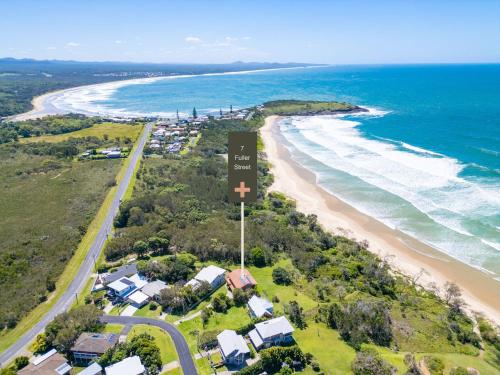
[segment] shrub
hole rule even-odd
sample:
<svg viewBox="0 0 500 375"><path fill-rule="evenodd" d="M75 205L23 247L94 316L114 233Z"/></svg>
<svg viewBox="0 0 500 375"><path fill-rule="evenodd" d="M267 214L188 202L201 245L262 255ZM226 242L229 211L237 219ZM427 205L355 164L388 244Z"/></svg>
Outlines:
<svg viewBox="0 0 500 375"><path fill-rule="evenodd" d="M469 375L469 373L466 368L460 367L455 367L450 370L449 375Z"/></svg>
<svg viewBox="0 0 500 375"><path fill-rule="evenodd" d="M285 269L281 267L277 267L272 271L273 282L280 285L290 285L292 282L292 276L290 272Z"/></svg>
<svg viewBox="0 0 500 375"><path fill-rule="evenodd" d="M373 350L363 350L365 351L358 352L351 366L354 375L391 375L395 373L395 368L381 358L377 352Z"/></svg>
<svg viewBox="0 0 500 375"><path fill-rule="evenodd" d="M439 358L431 356L425 356L424 359L426 365L429 371L432 375L442 375L444 371L444 366L445 368L443 361Z"/></svg>

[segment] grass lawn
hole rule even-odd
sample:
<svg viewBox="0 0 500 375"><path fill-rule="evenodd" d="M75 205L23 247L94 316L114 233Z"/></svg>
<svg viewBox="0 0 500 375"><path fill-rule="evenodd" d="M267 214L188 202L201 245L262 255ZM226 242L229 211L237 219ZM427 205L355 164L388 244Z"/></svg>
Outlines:
<svg viewBox="0 0 500 375"><path fill-rule="evenodd" d="M56 282L56 290L51 294L46 302L38 305L12 329L4 332L0 335L0 351L4 351L21 335L33 326L55 303L62 295L71 282L74 276L80 267L105 218L120 183L130 162L130 157L122 161L118 174L113 170L109 177L116 175L117 186L110 188L105 196L104 201L95 197L88 204L76 206L81 216L82 207L89 208L102 202L95 216L88 214L91 221L84 235L69 262L64 258L60 258L67 263ZM28 222L23 224L38 229L44 225L50 225L51 228L64 233L63 229L69 220L63 216L51 206L56 202L68 200L61 198L61 192L54 188L37 182L38 176L26 195L14 184L16 194L9 198L5 191L0 199L13 200L14 204L16 216L28 217L38 222L35 226ZM95 166L112 164L117 168L120 164L115 160L104 160L84 163L72 163L80 167L76 169L74 176L64 174L57 179L52 176L39 176L46 181L63 181L62 176L71 181L83 179L90 185L90 191L94 191L96 187L108 180L99 174ZM22 229L17 229L10 223L1 223L0 228L5 228L9 239L12 232L21 233L26 231ZM79 193L86 190L85 186L75 189L72 184L68 184L72 193ZM88 176L79 169L83 166L91 166ZM29 195L29 200L23 199L23 204L15 204L16 200ZM30 211L29 214L20 212L19 207ZM11 220L12 214L2 216ZM53 266L44 268L53 271ZM137 145L135 144L130 154L132 154ZM36 191L41 189L45 189L44 193ZM52 220L48 215L57 216ZM55 194L54 198L50 198L49 194ZM76 213L70 217L80 217ZM62 220L61 225L57 225L58 220ZM38 212L40 218L32 213ZM31 258L25 256L24 262ZM37 283L44 285L44 280ZM25 295L18 291L17 295ZM0 232L0 238L2 238L2 232ZM49 207L44 208L48 203Z"/></svg>
<svg viewBox="0 0 500 375"><path fill-rule="evenodd" d="M107 324L104 326L103 333L107 333L120 334L122 331L124 327L124 325L118 324Z"/></svg>
<svg viewBox="0 0 500 375"><path fill-rule="evenodd" d="M323 324L317 323L310 321L307 328L303 330L296 329L293 335L298 345L303 351L312 353L320 365L322 372L327 375L347 374L351 374L351 363L355 356L355 351L343 341L341 339L337 331L328 328Z"/></svg>
<svg viewBox="0 0 500 375"><path fill-rule="evenodd" d="M431 353L427 354L420 354L416 356L418 361L419 360L426 355L429 355L443 359L445 366L444 374L448 374L450 369L457 366L460 366L465 368L470 367L474 368L479 371L481 375L494 375L500 373L500 363L497 359L497 365L495 366L478 357L470 356L465 354L451 353L439 354L441 353Z"/></svg>
<svg viewBox="0 0 500 375"><path fill-rule="evenodd" d="M111 140L117 137L122 138L130 138L134 143L140 133L143 127L142 125L136 125L113 123L107 122L109 123L96 124L91 127L79 130L73 132L55 135L46 135L35 137L23 138L19 139L21 143L41 142L53 142L51 143L60 142L71 138L79 138L91 136L97 137L103 139L106 134Z"/></svg>
<svg viewBox="0 0 500 375"><path fill-rule="evenodd" d="M248 268L258 283L257 288L261 295L267 297L270 301L276 295L279 299L279 303L274 303L274 307L275 315L283 314L283 304L286 304L293 300L298 302L301 307L306 311L317 307L318 303L305 294L298 290L293 286L276 285L273 281L272 276L272 272L275 267L292 267L290 259L281 260L272 267L265 267L261 268L253 267Z"/></svg>
<svg viewBox="0 0 500 375"><path fill-rule="evenodd" d="M195 333L196 331L200 333L207 331L217 330L221 331L225 329L236 329L250 322L251 320L245 307L233 307L225 314L213 313L206 327L203 327L202 322L200 317L186 321L178 325L179 329L184 335L192 353L197 353L197 339Z"/></svg>
<svg viewBox="0 0 500 375"><path fill-rule="evenodd" d="M161 312L161 307L157 306L156 310L150 310L150 303L148 303L134 313L134 316L148 317L153 318L157 318L160 316Z"/></svg>
<svg viewBox="0 0 500 375"><path fill-rule="evenodd" d="M165 374L172 375L183 375L183 372L181 368L179 367L176 368L169 371L162 372L161 375L167 375Z"/></svg>
<svg viewBox="0 0 500 375"><path fill-rule="evenodd" d="M160 348L162 363L165 364L178 360L177 353L173 342L169 335L160 328L146 325L135 325L131 330L127 336L127 340L131 339L135 336L142 333L146 333L154 337L156 345Z"/></svg>

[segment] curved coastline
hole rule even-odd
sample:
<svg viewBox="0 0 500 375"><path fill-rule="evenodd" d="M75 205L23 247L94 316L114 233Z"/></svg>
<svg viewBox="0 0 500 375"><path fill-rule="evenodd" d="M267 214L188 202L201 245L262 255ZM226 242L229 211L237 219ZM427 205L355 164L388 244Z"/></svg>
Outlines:
<svg viewBox="0 0 500 375"><path fill-rule="evenodd" d="M482 313L500 325L500 291L498 281L489 275L475 268L457 260L418 240L400 231L391 228L371 217L362 213L325 190L316 182L316 176L293 160L289 151L284 145L286 141L280 131L278 123L279 117L273 116L267 118L260 132L263 139L268 160L275 180L269 191L280 191L296 201L298 210L308 214L316 214L320 222L327 230L353 238L359 241L368 240L370 250L389 262L392 268L412 278L419 274L418 283L427 287L434 283L441 287L447 281L453 281L462 288L464 298L470 311Z"/></svg>
<svg viewBox="0 0 500 375"><path fill-rule="evenodd" d="M304 66L264 69L210 73L187 75L175 75L119 80L95 84L86 85L53 91L34 97L31 102L33 107L30 111L8 117L8 121L23 121L40 118L51 115L61 115L71 113L78 113L90 116L108 116L120 118L125 118L144 117L150 115L164 116L170 114L160 113L145 113L121 112L114 109L106 110L105 107L94 106L94 110L75 108L70 109L58 107L56 103L60 98L86 90L91 90L104 92L102 99L107 98L118 88L130 85L143 84L149 84L157 81L170 79L189 78L204 76L237 75L242 74L249 74L261 72L285 70L304 69L328 67L330 65L312 65Z"/></svg>

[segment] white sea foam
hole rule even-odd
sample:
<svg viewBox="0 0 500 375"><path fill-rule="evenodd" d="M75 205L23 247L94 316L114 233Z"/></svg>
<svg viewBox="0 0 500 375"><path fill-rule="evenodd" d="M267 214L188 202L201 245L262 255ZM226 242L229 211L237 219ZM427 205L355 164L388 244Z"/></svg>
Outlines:
<svg viewBox="0 0 500 375"><path fill-rule="evenodd" d="M488 246L489 246L495 249L496 250L500 251L500 243L488 241L483 239L481 239L481 243L482 242Z"/></svg>
<svg viewBox="0 0 500 375"><path fill-rule="evenodd" d="M491 233L484 239L474 221L482 222L482 217L499 215L500 209L500 191L498 186L486 185L476 181L466 180L459 175L465 166L457 160L429 150L393 140L371 139L365 136L358 129L359 122L345 116L317 116L315 117L296 117L285 120L282 124L283 133L293 147L326 166L348 174L368 184L362 190L365 194L370 185L374 190L372 199L366 197L364 202L354 190L333 185L327 187L331 192L360 210L378 219L388 225L418 238L456 258L475 266L481 266L481 261L487 258L488 246L498 250L498 244L489 240ZM412 223L407 216L411 214L412 206L415 218ZM323 171L323 180L328 181L328 171ZM382 198L376 190L390 193ZM408 205L404 212L402 204L406 201ZM402 199L400 202L390 196ZM373 201L380 198L384 201Z"/></svg>

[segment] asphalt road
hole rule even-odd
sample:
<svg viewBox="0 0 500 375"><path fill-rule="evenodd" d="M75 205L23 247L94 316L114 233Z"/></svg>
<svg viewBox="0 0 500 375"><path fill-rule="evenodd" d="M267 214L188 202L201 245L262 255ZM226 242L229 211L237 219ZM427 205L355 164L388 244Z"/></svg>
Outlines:
<svg viewBox="0 0 500 375"><path fill-rule="evenodd" d="M152 318L138 317L116 316L106 315L101 318L101 322L107 323L129 325L145 324L158 327L167 332L171 337L174 343L184 375L198 375L197 371L187 344L183 336L175 326L164 321Z"/></svg>
<svg viewBox="0 0 500 375"><path fill-rule="evenodd" d="M119 208L120 202L125 193L133 175L136 164L141 160L143 148L154 123L147 123L138 141L137 147L132 155L130 155L130 162L124 176L120 182L116 193L106 217L79 270L67 289L62 296L48 312L43 316L41 320L25 333L11 346L0 355L0 367L12 361L16 356L21 355L28 345L38 334L43 332L47 324L53 320L55 316L67 310L73 303L77 296L83 289L93 271L95 260L98 258L109 233L111 233L113 220Z"/></svg>

